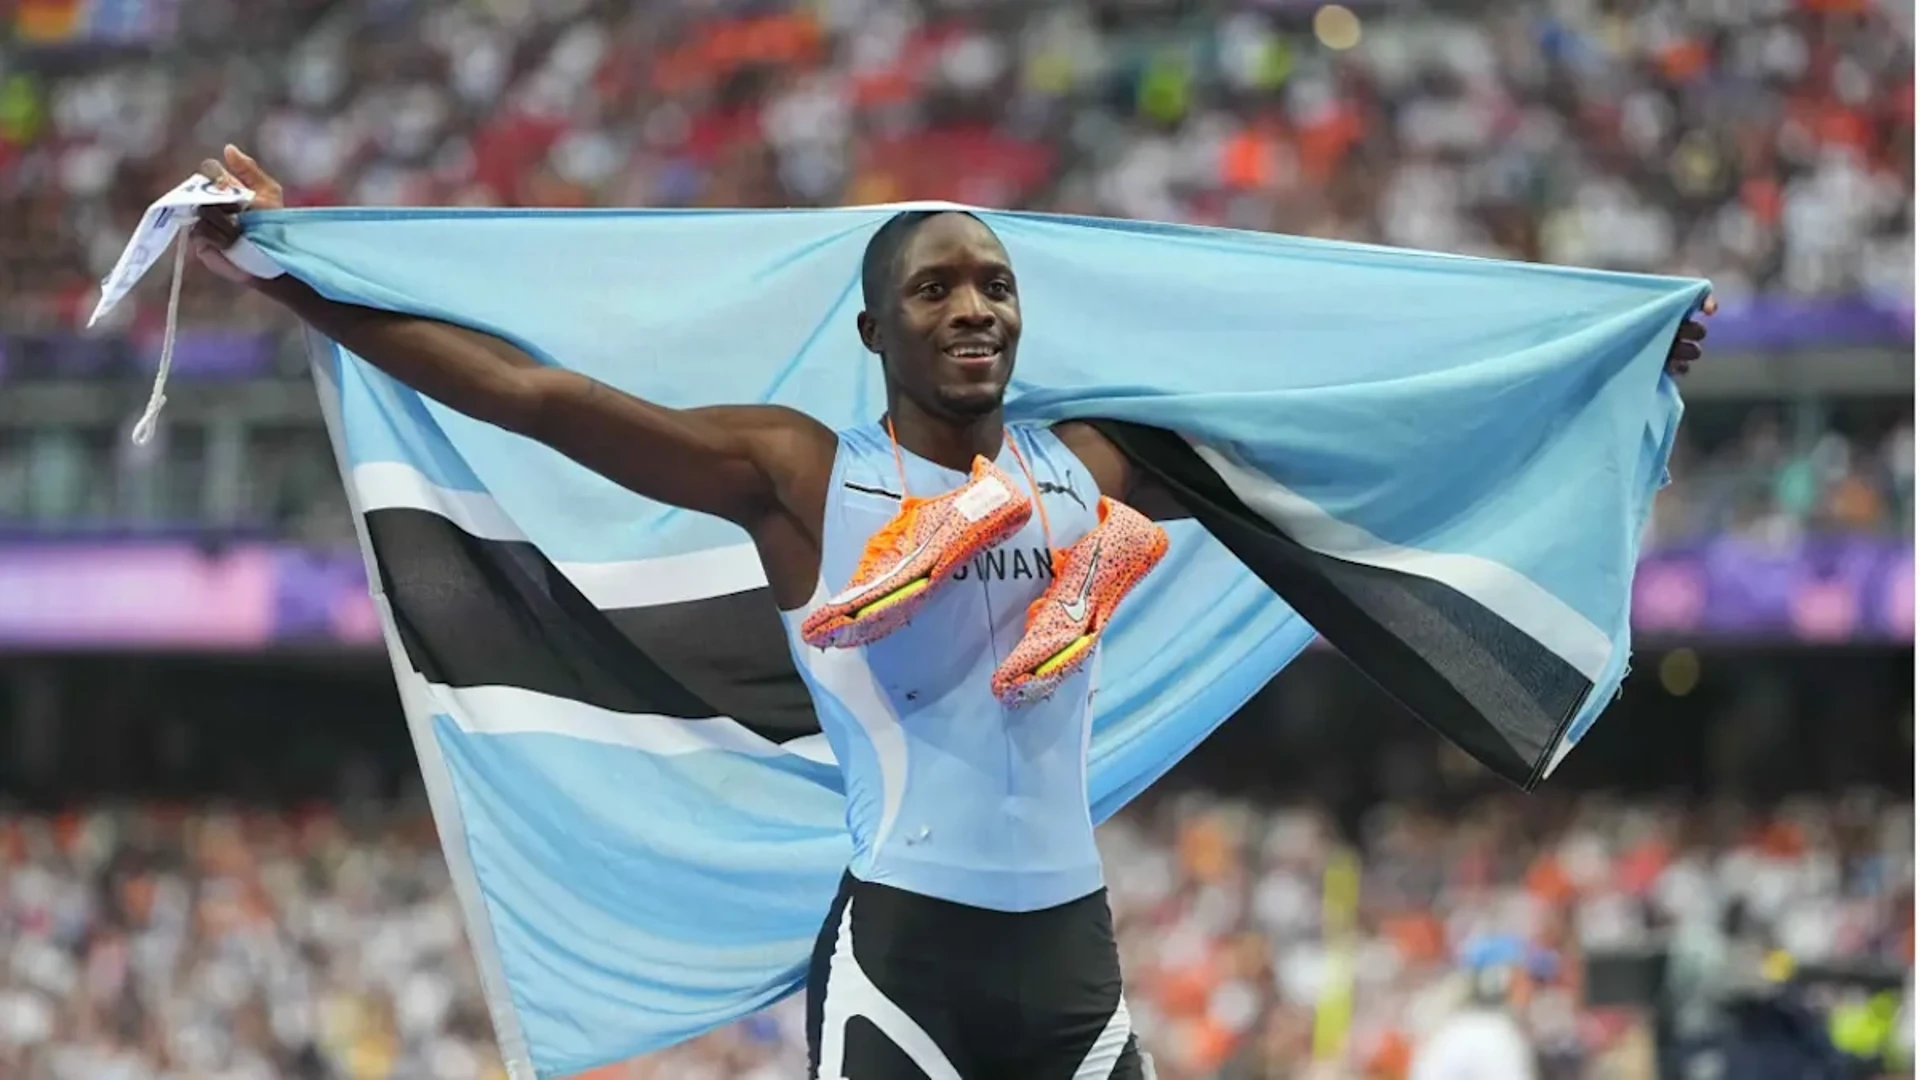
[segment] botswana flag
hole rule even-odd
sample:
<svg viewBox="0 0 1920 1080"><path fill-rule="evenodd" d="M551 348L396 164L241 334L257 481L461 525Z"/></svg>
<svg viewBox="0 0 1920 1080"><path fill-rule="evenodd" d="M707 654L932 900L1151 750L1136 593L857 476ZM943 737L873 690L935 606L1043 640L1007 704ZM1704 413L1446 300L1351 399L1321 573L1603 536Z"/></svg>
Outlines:
<svg viewBox="0 0 1920 1080"><path fill-rule="evenodd" d="M1706 296L1705 282L1576 271L1217 230L979 211L1005 242L1021 280L1026 328L1009 413L1015 423L1094 418L1190 507L1167 561L1121 611L1098 660L1090 797L1102 820L1170 768L1320 633L1445 736L1518 785L1531 786L1578 740L1613 695L1626 665L1629 585L1640 533L1681 411L1662 359L1681 319ZM517 1075L562 1076L678 1042L794 992L849 850L838 774L793 667L756 559L739 529L628 494L545 448L442 409L315 337L315 370L371 567L407 714L505 1054ZM841 427L874 421L883 407L879 368L855 338L860 253L872 230L902 206L818 211L591 212L323 210L247 214L254 244L329 297L490 330L536 354L668 406L781 402Z"/></svg>

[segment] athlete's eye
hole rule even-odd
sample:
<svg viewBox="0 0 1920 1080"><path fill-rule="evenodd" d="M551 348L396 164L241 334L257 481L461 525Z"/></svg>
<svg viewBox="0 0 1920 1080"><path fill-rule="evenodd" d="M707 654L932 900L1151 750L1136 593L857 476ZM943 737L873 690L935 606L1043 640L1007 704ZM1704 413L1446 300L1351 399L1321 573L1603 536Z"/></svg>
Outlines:
<svg viewBox="0 0 1920 1080"><path fill-rule="evenodd" d="M916 295L924 300L936 301L944 297L946 293L946 287L938 281L930 281L920 285L916 291Z"/></svg>
<svg viewBox="0 0 1920 1080"><path fill-rule="evenodd" d="M1011 282L1003 279L994 279L987 284L985 292L991 299L1002 300L1009 298L1013 293L1013 287Z"/></svg>

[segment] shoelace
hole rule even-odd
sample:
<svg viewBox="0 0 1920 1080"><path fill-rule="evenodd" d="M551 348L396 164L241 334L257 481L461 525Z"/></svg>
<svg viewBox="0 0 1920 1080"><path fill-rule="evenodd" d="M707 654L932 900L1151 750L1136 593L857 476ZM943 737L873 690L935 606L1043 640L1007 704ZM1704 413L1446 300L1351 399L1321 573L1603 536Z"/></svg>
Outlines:
<svg viewBox="0 0 1920 1080"><path fill-rule="evenodd" d="M165 387L170 374L177 333L178 314L188 247L188 229L182 227L173 240L174 254L172 273L161 352L149 398L140 418L136 423L131 436L134 444L143 446L150 442L156 430L159 416L166 403Z"/></svg>

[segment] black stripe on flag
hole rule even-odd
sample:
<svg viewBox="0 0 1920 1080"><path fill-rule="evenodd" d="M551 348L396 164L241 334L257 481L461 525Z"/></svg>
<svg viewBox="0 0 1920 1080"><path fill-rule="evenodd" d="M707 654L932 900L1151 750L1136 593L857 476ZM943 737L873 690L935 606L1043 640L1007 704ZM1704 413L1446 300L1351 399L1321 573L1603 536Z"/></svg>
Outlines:
<svg viewBox="0 0 1920 1080"><path fill-rule="evenodd" d="M1510 781L1528 790L1538 783L1569 721L1593 688L1592 682L1559 656L1464 593L1427 578L1341 560L1306 549L1243 503L1181 437L1165 430L1100 420L1094 424L1161 483L1220 541L1362 671L1446 738Z"/></svg>
<svg viewBox="0 0 1920 1080"><path fill-rule="evenodd" d="M414 668L430 681L456 687L509 686L574 700L616 712L698 719L727 716L776 743L818 733L819 726L803 682L794 668L771 593L766 588L708 599L607 611L598 610L532 543L475 538L441 515L413 508L387 508L365 514L370 542L403 648Z"/></svg>

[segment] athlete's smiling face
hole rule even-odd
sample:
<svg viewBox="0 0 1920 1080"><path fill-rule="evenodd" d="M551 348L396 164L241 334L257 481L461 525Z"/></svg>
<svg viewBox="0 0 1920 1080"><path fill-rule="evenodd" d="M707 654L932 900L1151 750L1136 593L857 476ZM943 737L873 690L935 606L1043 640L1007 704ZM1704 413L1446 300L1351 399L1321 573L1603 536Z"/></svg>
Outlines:
<svg viewBox="0 0 1920 1080"><path fill-rule="evenodd" d="M898 391L931 414L963 419L988 414L1001 405L1012 372L1022 323L1016 283L1007 252L992 231L977 219L962 213L941 213L920 221L896 254L892 292L878 312L863 312L859 328L866 347L881 355L889 380Z"/></svg>

